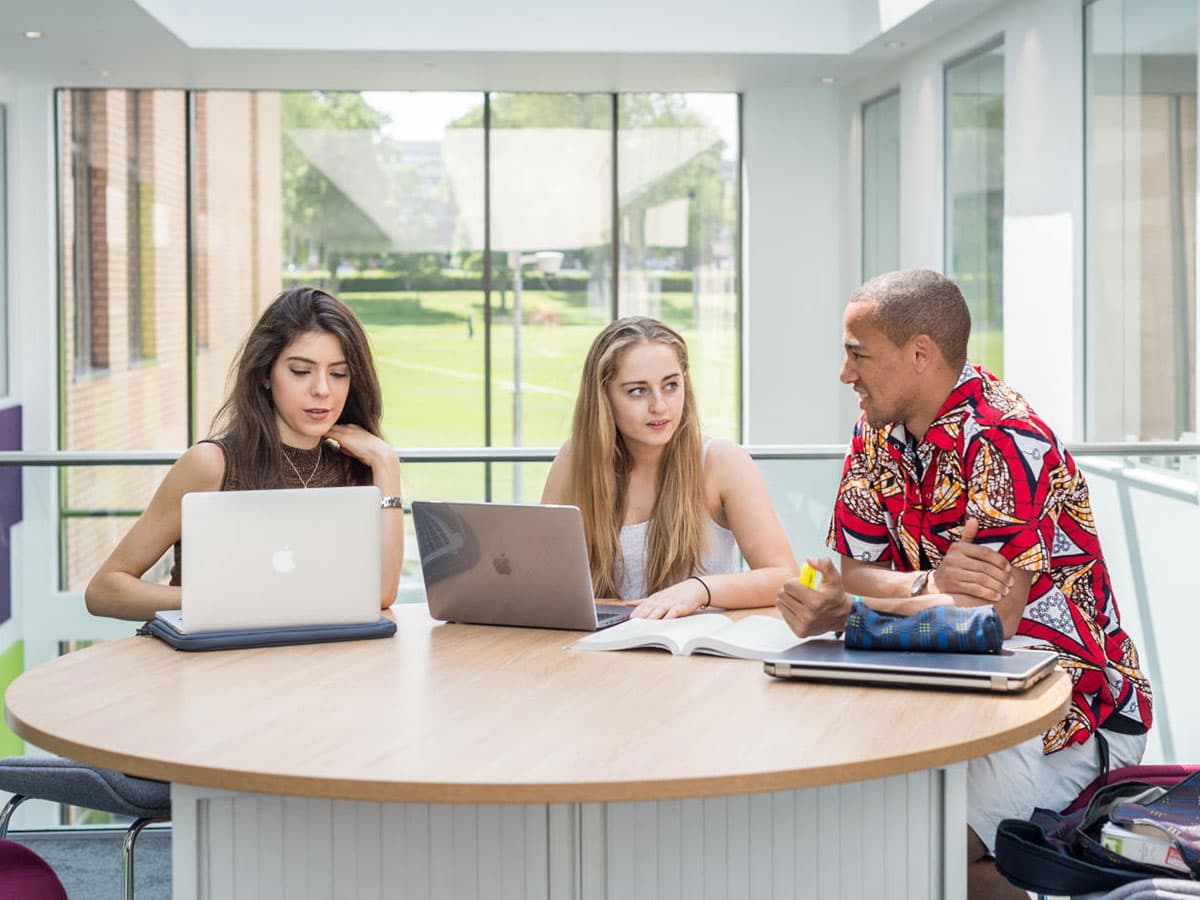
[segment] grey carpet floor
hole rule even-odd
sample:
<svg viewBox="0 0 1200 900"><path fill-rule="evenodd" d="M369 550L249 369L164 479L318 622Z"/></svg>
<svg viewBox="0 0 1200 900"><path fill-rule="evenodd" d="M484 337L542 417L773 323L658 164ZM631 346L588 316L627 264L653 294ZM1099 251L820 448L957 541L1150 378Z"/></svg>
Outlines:
<svg viewBox="0 0 1200 900"><path fill-rule="evenodd" d="M11 832L8 837L31 848L49 863L63 884L70 900L119 900L122 896L120 859L124 831L107 830L58 835L42 832ZM171 838L170 829L146 829L137 839L135 857L135 895L138 900L169 900L171 892L171 871L170 858Z"/></svg>

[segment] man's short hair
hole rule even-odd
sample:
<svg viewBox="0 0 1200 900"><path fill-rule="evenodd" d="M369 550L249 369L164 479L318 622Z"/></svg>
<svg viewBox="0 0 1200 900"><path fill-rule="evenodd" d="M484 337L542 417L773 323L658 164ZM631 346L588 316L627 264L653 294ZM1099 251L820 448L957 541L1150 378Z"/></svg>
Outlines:
<svg viewBox="0 0 1200 900"><path fill-rule="evenodd" d="M950 279L935 271L915 269L896 271L880 275L864 283L850 298L850 303L869 303L874 307L873 322L896 346L901 346L916 334L927 334L952 366L959 368L965 364L971 327L970 313L959 287Z"/></svg>

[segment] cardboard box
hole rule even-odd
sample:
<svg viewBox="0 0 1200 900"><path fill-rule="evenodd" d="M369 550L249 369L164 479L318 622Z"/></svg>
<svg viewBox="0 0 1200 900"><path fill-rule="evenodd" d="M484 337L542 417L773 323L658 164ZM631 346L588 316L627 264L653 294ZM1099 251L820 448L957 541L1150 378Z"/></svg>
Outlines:
<svg viewBox="0 0 1200 900"><path fill-rule="evenodd" d="M1167 837L1132 831L1109 822L1104 825L1101 832L1101 843L1107 849L1136 862L1168 868L1186 874L1192 874L1177 846Z"/></svg>

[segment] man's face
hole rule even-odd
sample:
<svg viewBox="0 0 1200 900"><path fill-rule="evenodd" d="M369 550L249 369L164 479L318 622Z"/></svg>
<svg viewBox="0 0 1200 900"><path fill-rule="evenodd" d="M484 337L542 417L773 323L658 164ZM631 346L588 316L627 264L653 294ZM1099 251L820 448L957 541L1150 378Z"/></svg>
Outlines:
<svg viewBox="0 0 1200 900"><path fill-rule="evenodd" d="M840 374L841 381L852 386L859 398L859 404L872 428L879 428L894 422L904 422L913 404L915 391L911 361L905 347L895 345L873 322L873 305L865 302L853 302L848 305L844 317L844 343L846 355Z"/></svg>

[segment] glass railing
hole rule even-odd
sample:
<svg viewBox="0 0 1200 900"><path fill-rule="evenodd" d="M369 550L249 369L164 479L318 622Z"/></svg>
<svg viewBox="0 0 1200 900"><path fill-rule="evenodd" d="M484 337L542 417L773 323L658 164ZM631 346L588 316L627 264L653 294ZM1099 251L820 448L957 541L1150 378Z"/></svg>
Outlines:
<svg viewBox="0 0 1200 900"><path fill-rule="evenodd" d="M130 636L133 624L88 615L82 597L87 580L141 513L177 452L42 452L0 451L0 514L15 508L19 517L13 525L0 518L0 552L6 542L11 552L7 599L0 583L0 688L28 668L94 641ZM1200 626L1191 567L1183 563L1200 531L1200 444L1084 444L1071 448L1088 478L1095 518L1126 628L1138 645L1155 690L1155 721L1146 760L1190 762L1200 761L1200 720L1190 713L1200 667L1190 641ZM555 448L400 449L405 498L514 502L513 483L518 483L521 502L537 502ZM776 510L798 558L821 555L844 454L842 445L748 447L764 475ZM37 828L91 821L87 816L44 803L28 803L18 811L14 827ZM397 602L424 602L424 589L411 517L406 518L406 555ZM0 755L38 753L0 725ZM171 563L169 551L146 577L165 580Z"/></svg>

